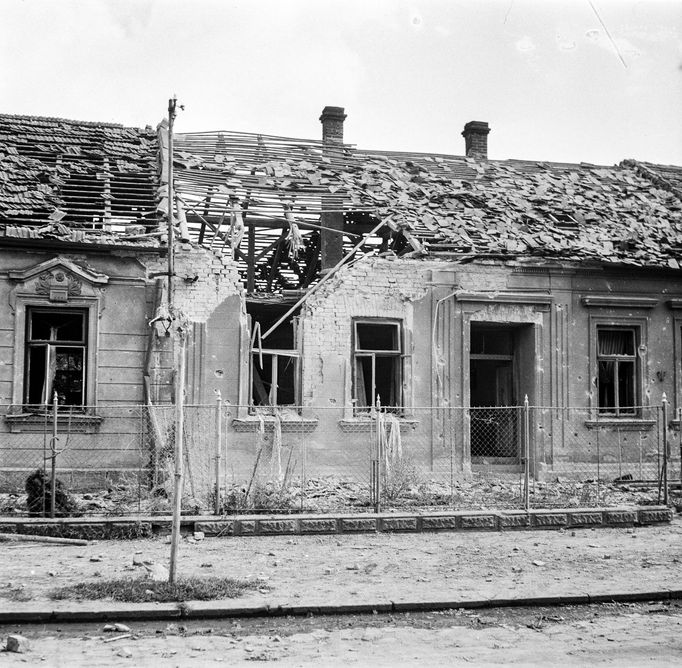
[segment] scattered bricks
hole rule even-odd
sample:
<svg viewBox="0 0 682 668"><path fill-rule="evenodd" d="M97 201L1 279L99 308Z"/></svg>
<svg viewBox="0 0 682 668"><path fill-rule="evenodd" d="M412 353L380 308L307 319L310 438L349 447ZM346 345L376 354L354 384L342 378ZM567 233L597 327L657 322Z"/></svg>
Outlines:
<svg viewBox="0 0 682 668"><path fill-rule="evenodd" d="M494 529L497 525L497 519L495 515L463 515L461 518L461 529Z"/></svg>
<svg viewBox="0 0 682 668"><path fill-rule="evenodd" d="M601 525L603 522L603 516L601 512L569 512L569 522L571 526L590 526Z"/></svg>
<svg viewBox="0 0 682 668"><path fill-rule="evenodd" d="M566 513L532 513L532 522L534 526L541 527L545 527L549 528L566 526L568 523L568 517Z"/></svg>
<svg viewBox="0 0 682 668"><path fill-rule="evenodd" d="M453 530L457 528L457 516L452 516L448 517L422 517L422 530L426 531L449 530Z"/></svg>
<svg viewBox="0 0 682 668"><path fill-rule="evenodd" d="M197 522L194 523L194 532L201 532L206 536L230 536L234 534L234 522L230 520L230 521Z"/></svg>
<svg viewBox="0 0 682 668"><path fill-rule="evenodd" d="M341 521L341 531L355 532L366 531L368 532L377 531L377 523L375 518L343 518Z"/></svg>
<svg viewBox="0 0 682 668"><path fill-rule="evenodd" d="M300 529L301 533L337 533L337 521L334 519L300 519Z"/></svg>
<svg viewBox="0 0 682 668"><path fill-rule="evenodd" d="M613 511L604 511L604 520L606 524L613 524L617 525L630 524L635 524L638 520L638 515L636 510L613 510Z"/></svg>
<svg viewBox="0 0 682 668"><path fill-rule="evenodd" d="M297 532L296 520L259 520L258 524L259 534L292 534Z"/></svg>
<svg viewBox="0 0 682 668"><path fill-rule="evenodd" d="M381 521L381 526L383 531L417 531L417 517L409 517L407 518L383 518Z"/></svg>
<svg viewBox="0 0 682 668"><path fill-rule="evenodd" d="M16 635L9 635L7 639L6 647L6 651L11 652L18 653L22 653L27 652L30 648L29 642L27 638L23 636L14 634Z"/></svg>
<svg viewBox="0 0 682 668"><path fill-rule="evenodd" d="M236 526L238 526L239 530L239 535L251 535L255 534L256 526L256 522L252 520L242 520L237 522Z"/></svg>
<svg viewBox="0 0 682 668"><path fill-rule="evenodd" d="M647 524L665 522L671 522L673 518L673 513L671 508L658 508L656 509L643 509L639 510L639 522L642 524Z"/></svg>
<svg viewBox="0 0 682 668"><path fill-rule="evenodd" d="M527 514L499 514L499 527L502 529L515 528L530 527L530 516Z"/></svg>

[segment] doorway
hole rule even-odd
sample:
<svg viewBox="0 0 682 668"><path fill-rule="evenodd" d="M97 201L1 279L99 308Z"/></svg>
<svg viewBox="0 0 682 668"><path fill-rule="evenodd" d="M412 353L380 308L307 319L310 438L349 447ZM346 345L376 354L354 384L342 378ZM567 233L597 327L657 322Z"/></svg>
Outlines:
<svg viewBox="0 0 682 668"><path fill-rule="evenodd" d="M470 438L471 463L504 464L520 464L520 402L519 363L522 356L520 348L524 326L489 323L472 323L470 341L470 413L471 417Z"/></svg>

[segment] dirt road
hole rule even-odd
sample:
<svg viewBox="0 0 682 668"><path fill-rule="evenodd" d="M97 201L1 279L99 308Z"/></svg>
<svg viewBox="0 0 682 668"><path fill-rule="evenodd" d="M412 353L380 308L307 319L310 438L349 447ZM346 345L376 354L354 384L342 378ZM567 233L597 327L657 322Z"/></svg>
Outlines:
<svg viewBox="0 0 682 668"><path fill-rule="evenodd" d="M324 536L209 538L199 542L183 539L179 560L179 575L210 575L260 579L268 586L245 595L244 603L300 602L327 603L340 599L354 601L377 599L397 601L543 595L612 592L616 590L653 590L680 587L682 572L682 518L677 516L672 524L630 529L404 534L375 534ZM3 575L0 602L12 592L15 599L11 605L16 609L47 601L51 588L90 579L142 576L144 569L132 565L134 556L167 564L170 546L162 539L102 542L80 547L28 543L20 544L4 543L0 552L0 571Z"/></svg>
<svg viewBox="0 0 682 668"><path fill-rule="evenodd" d="M626 666L682 664L682 606L679 602L529 609L492 609L479 613L468 611L404 615L342 616L267 619L185 624L130 624L132 636L108 642L118 634L104 633L101 625L49 627L20 627L16 629L32 640L30 655L0 653L0 666L39 665L71 668L97 666L193 666L250 665L254 662L275 662L277 666L447 666L463 664L476 665L594 665L604 663ZM4 636L10 629L0 628Z"/></svg>

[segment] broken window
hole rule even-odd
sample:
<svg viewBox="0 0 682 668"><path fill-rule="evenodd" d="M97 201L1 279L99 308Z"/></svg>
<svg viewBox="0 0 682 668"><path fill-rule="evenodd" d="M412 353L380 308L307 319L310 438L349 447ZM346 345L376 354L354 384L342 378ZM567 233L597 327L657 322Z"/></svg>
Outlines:
<svg viewBox="0 0 682 668"><path fill-rule="evenodd" d="M403 357L401 329L399 322L355 320L353 335L353 401L357 412L368 412L378 399L382 407L395 408L402 405L402 379Z"/></svg>
<svg viewBox="0 0 682 668"><path fill-rule="evenodd" d="M603 328L599 327L597 331L598 399L599 413L614 415L634 415L637 402L637 330L633 328Z"/></svg>
<svg viewBox="0 0 682 668"><path fill-rule="evenodd" d="M60 406L84 406L85 400L87 345L87 314L85 310L29 308L27 315L26 338L25 387L24 395L26 404L43 406L52 402L55 392Z"/></svg>
<svg viewBox="0 0 682 668"><path fill-rule="evenodd" d="M300 354L297 347L295 327L297 318L291 316L279 325L266 339L261 341L260 336L268 331L288 309L288 305L248 303L247 311L251 317L251 389L250 402L253 407L297 406L301 404L300 392Z"/></svg>

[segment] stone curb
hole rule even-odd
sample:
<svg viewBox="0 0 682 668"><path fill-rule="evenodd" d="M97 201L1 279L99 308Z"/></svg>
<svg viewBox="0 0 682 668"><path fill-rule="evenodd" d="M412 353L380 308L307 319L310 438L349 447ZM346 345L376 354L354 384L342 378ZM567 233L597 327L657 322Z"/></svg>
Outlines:
<svg viewBox="0 0 682 668"><path fill-rule="evenodd" d="M677 600L682 599L682 590L658 590L652 591L603 593L597 594L567 594L532 597L532 596L454 600L402 601L378 600L366 603L314 604L264 604L241 607L236 600L234 604L229 601L158 604L135 604L107 610L98 609L66 610L37 609L32 610L0 611L0 625L43 623L91 623L123 621L165 621L257 617L363 614L432 611L455 609L483 609L509 607L547 607L615 602L632 602Z"/></svg>
<svg viewBox="0 0 682 668"><path fill-rule="evenodd" d="M185 534L200 530L206 536L255 536L328 534L382 532L407 533L439 531L494 531L643 526L671 522L673 518L673 509L663 506L642 506L633 508L583 508L521 511L458 511L452 512L313 515L262 515L219 518L212 516L182 517L182 530ZM73 518L52 520L43 518L0 518L0 532L95 540L110 539L132 539L170 534L171 517L120 518Z"/></svg>

